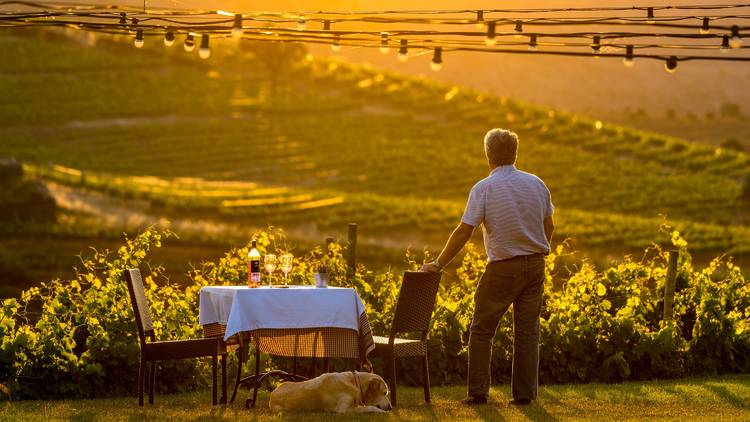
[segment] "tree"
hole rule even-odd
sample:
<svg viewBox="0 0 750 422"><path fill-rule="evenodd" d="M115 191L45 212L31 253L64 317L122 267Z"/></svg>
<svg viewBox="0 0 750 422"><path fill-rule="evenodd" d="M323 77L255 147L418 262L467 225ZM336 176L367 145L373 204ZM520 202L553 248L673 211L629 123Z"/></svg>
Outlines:
<svg viewBox="0 0 750 422"><path fill-rule="evenodd" d="M261 65L270 83L272 92L275 92L279 82L283 77L289 75L293 69L295 64L299 62L306 53L306 48L301 44L297 43L261 41L263 42L243 42L242 45L243 50L251 53L255 58L257 63Z"/></svg>
<svg viewBox="0 0 750 422"><path fill-rule="evenodd" d="M726 118L733 119L742 117L741 109L739 105L735 103L722 103L719 109L719 113L722 118Z"/></svg>
<svg viewBox="0 0 750 422"><path fill-rule="evenodd" d="M744 183L740 198L747 208L750 208L750 173L746 178L745 183Z"/></svg>
<svg viewBox="0 0 750 422"><path fill-rule="evenodd" d="M741 152L744 152L744 147L742 143L736 139L734 138L728 138L720 144L720 147L724 149L733 150Z"/></svg>

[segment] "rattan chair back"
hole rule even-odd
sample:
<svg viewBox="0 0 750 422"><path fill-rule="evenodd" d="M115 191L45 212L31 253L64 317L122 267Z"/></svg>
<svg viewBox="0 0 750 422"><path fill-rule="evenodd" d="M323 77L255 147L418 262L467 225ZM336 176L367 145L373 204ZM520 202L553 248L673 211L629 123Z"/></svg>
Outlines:
<svg viewBox="0 0 750 422"><path fill-rule="evenodd" d="M429 328L441 277L441 273L419 272L405 272L395 310L391 331L391 338L400 333L422 332L424 338Z"/></svg>
<svg viewBox="0 0 750 422"><path fill-rule="evenodd" d="M154 335L153 326L147 299L145 295L141 272L137 267L133 269L128 269L124 271L124 277L127 283L129 292L138 330L138 333L141 343L145 343L147 336L153 341Z"/></svg>

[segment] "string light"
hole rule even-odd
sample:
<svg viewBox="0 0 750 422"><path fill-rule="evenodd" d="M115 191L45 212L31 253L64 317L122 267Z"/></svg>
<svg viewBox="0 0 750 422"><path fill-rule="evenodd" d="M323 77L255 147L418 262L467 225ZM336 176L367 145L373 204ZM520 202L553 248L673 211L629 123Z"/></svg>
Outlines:
<svg viewBox="0 0 750 422"><path fill-rule="evenodd" d="M536 34L532 34L531 36L530 34L530 40L528 46L528 50L531 51L536 51L537 49L537 36Z"/></svg>
<svg viewBox="0 0 750 422"><path fill-rule="evenodd" d="M335 34L333 43L331 44L331 48L333 52L340 52L341 50L340 38L339 35L336 35Z"/></svg>
<svg viewBox="0 0 750 422"><path fill-rule="evenodd" d="M209 35L207 34L202 34L201 37L201 44L199 50L199 57L202 59L207 59L210 57L211 53L209 45Z"/></svg>
<svg viewBox="0 0 750 422"><path fill-rule="evenodd" d="M244 33L243 24L243 16L240 14L235 14L234 17L234 23L231 32L231 36L234 38L238 39L242 37Z"/></svg>
<svg viewBox="0 0 750 422"><path fill-rule="evenodd" d="M485 25L484 20L484 10L480 10L476 12L477 17L476 20L476 27L480 29L483 29Z"/></svg>
<svg viewBox="0 0 750 422"><path fill-rule="evenodd" d="M380 53L385 54L386 54L390 51L389 42L389 33L387 32L382 32L380 33L381 39L381 44L379 49Z"/></svg>
<svg viewBox="0 0 750 422"><path fill-rule="evenodd" d="M627 67L632 67L634 66L634 62L633 53L634 49L633 45L627 45L626 48L626 56L623 61L624 65Z"/></svg>
<svg viewBox="0 0 750 422"><path fill-rule="evenodd" d="M516 24L512 34L517 39L528 36L528 50L538 50L540 37L563 39L550 45L558 48L545 48L540 54L574 57L622 57L626 66L633 66L635 57L658 60L671 68L673 63L690 60L750 62L750 58L745 55L725 57L715 48L700 41L708 38L721 40L719 51L725 53L732 49L742 48L742 33L750 15L713 15L699 10L726 10L746 7L750 4L641 7L607 7L573 8L409 11L321 12L291 15L285 12L266 12L247 15L232 12L164 9L141 10L118 6L45 4L29 2L28 7L42 10L37 12L13 11L0 14L0 26L42 26L65 27L105 34L134 34L134 43L143 48L145 31L162 31L164 45L173 45L177 33L187 33L184 49L192 52L197 46L196 36L201 33L200 56L209 56L208 39L211 33L254 41L269 42L328 44L336 52L345 44L360 47L375 47L385 54L391 49L388 32L360 29L345 33L354 35L344 41L336 31L331 32L331 24L337 22L394 23L442 25L475 25L483 31L432 29L418 30L394 29L400 39L399 60L408 61L409 48L428 53L432 49L435 65L442 65L442 51L466 51L496 53L523 53L516 47L524 42L508 43L501 48L484 49L482 45L495 46L499 43L496 25ZM523 23L546 27L571 25L638 26L647 22L655 26L692 31L645 32L616 29L604 31L554 30L524 34ZM612 47L625 49L626 54L603 54L606 44L601 41L612 39L626 40L641 37L663 39L672 38L697 41L693 44L620 41L628 45L616 44ZM619 15L584 18L575 15L522 18L526 13L591 11L602 12L609 10L624 11ZM710 54L673 56L652 53L652 49L702 50ZM669 15L656 19L654 13L667 9L690 10L690 15ZM492 20L487 13L514 13L521 17ZM293 28L281 26L271 31L262 27L268 24L296 23L300 34ZM321 23L323 31L307 31L308 18ZM646 19L630 14L632 10L646 11ZM591 54L579 49L590 41ZM471 13L467 19L448 14ZM10 0L0 0L0 5L16 3ZM246 20L259 24L244 27ZM716 24L726 20L736 24ZM576 38L584 41L567 41ZM447 17L426 16L434 14Z"/></svg>
<svg viewBox="0 0 750 422"><path fill-rule="evenodd" d="M596 55L600 53L601 48L600 39L601 39L599 35L595 35L593 38L593 43L591 47L592 49L592 53Z"/></svg>
<svg viewBox="0 0 750 422"><path fill-rule="evenodd" d="M731 27L731 37L729 41L729 44L731 48L735 48L735 49L743 47L742 46L742 39L740 35L739 28L737 25L735 25Z"/></svg>
<svg viewBox="0 0 750 422"><path fill-rule="evenodd" d="M398 60L402 62L406 62L408 59L408 50L407 43L408 43L406 39L401 39L400 42L400 46L398 54Z"/></svg>
<svg viewBox="0 0 750 422"><path fill-rule="evenodd" d="M134 42L134 46L137 48L142 48L144 45L144 38L143 29L138 28L140 29L137 29L135 38Z"/></svg>
<svg viewBox="0 0 750 422"><path fill-rule="evenodd" d="M431 69L436 72L441 70L443 61L442 60L442 47L435 47L432 60L430 64Z"/></svg>
<svg viewBox="0 0 750 422"><path fill-rule="evenodd" d="M699 33L704 35L709 34L710 30L709 26L710 20L708 17L704 17L702 21L702 25L700 31L699 29Z"/></svg>
<svg viewBox="0 0 750 422"><path fill-rule="evenodd" d="M730 45L729 36L727 35L723 35L722 38L722 43L720 47L720 52L723 53L728 53L730 49Z"/></svg>
<svg viewBox="0 0 750 422"><path fill-rule="evenodd" d="M496 22L492 21L487 23L487 33L485 39L485 44L488 46L494 46L496 43Z"/></svg>
<svg viewBox="0 0 750 422"><path fill-rule="evenodd" d="M164 39L164 45L168 47L170 47L173 45L175 40L174 33L170 28L165 34Z"/></svg>
<svg viewBox="0 0 750 422"><path fill-rule="evenodd" d="M670 56L665 62L665 66L664 64L665 70L669 73L675 73L677 68L678 60L676 56Z"/></svg>
<svg viewBox="0 0 750 422"><path fill-rule="evenodd" d="M195 45L194 34L191 33L187 34L187 35L183 45L185 51L190 52L194 51Z"/></svg>

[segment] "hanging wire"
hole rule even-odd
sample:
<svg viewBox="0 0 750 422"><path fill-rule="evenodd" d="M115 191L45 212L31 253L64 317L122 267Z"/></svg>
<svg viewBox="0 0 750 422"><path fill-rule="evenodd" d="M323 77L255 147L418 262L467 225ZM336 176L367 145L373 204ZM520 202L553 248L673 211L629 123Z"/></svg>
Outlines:
<svg viewBox="0 0 750 422"><path fill-rule="evenodd" d="M108 34L138 34L139 40L146 35L202 34L219 38L233 36L244 40L322 44L358 48L383 48L383 29L347 29L356 23L371 24L433 25L430 29L387 29L388 38L395 43L408 41L409 49L419 55L435 51L446 52L465 51L469 52L554 55L580 57L584 56L659 59L673 65L680 61L697 60L750 61L750 57L723 54L707 55L665 55L648 52L657 49L726 53L726 40L731 32L731 50L743 51L749 47L741 44L742 34L750 31L750 14L736 13L742 9L750 8L750 4L628 7L608 7L513 9L394 10L370 11L262 12L237 13L213 10L178 10L147 7L145 0L142 8L116 5L73 4L57 2L0 1L0 28L62 27ZM621 16L523 16L531 14L554 13L561 15L582 12L627 12ZM598 31L569 31L570 26L582 27L597 26ZM668 15L662 11L689 11L690 15ZM471 30L445 29L456 25L471 25ZM656 28L651 31L632 31L638 27ZM650 38L643 42L624 42L639 38ZM4 10L13 5L24 10ZM598 46L592 53L592 40ZM485 42L491 36L492 43Z"/></svg>

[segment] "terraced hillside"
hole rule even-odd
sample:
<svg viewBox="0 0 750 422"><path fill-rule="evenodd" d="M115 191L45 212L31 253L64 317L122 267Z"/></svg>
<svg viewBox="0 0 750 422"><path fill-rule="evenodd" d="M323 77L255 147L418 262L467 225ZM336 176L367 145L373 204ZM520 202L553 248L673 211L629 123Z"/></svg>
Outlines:
<svg viewBox="0 0 750 422"><path fill-rule="evenodd" d="M517 131L521 138L518 168L536 173L548 183L557 207L559 234L571 237L579 249L641 247L669 236L658 229L665 221L686 235L694 249L744 254L750 251L747 213L739 198L749 171L747 155L596 121L425 79L410 78L362 66L305 57L288 61L271 79L262 61L271 60L256 50L232 44L219 45L210 60L201 61L176 47L166 48L150 38L145 49L137 50L126 40L99 39L93 47L55 33L28 32L0 37L0 86L5 98L0 104L0 155L11 155L23 160L29 173L77 188L101 191L118 198L145 200L151 210L171 218L209 218L258 228L268 224L311 227L319 231L332 230L350 221L360 222L363 238L400 245L437 245L458 220L471 185L487 174L481 139L487 128L506 127Z"/></svg>

